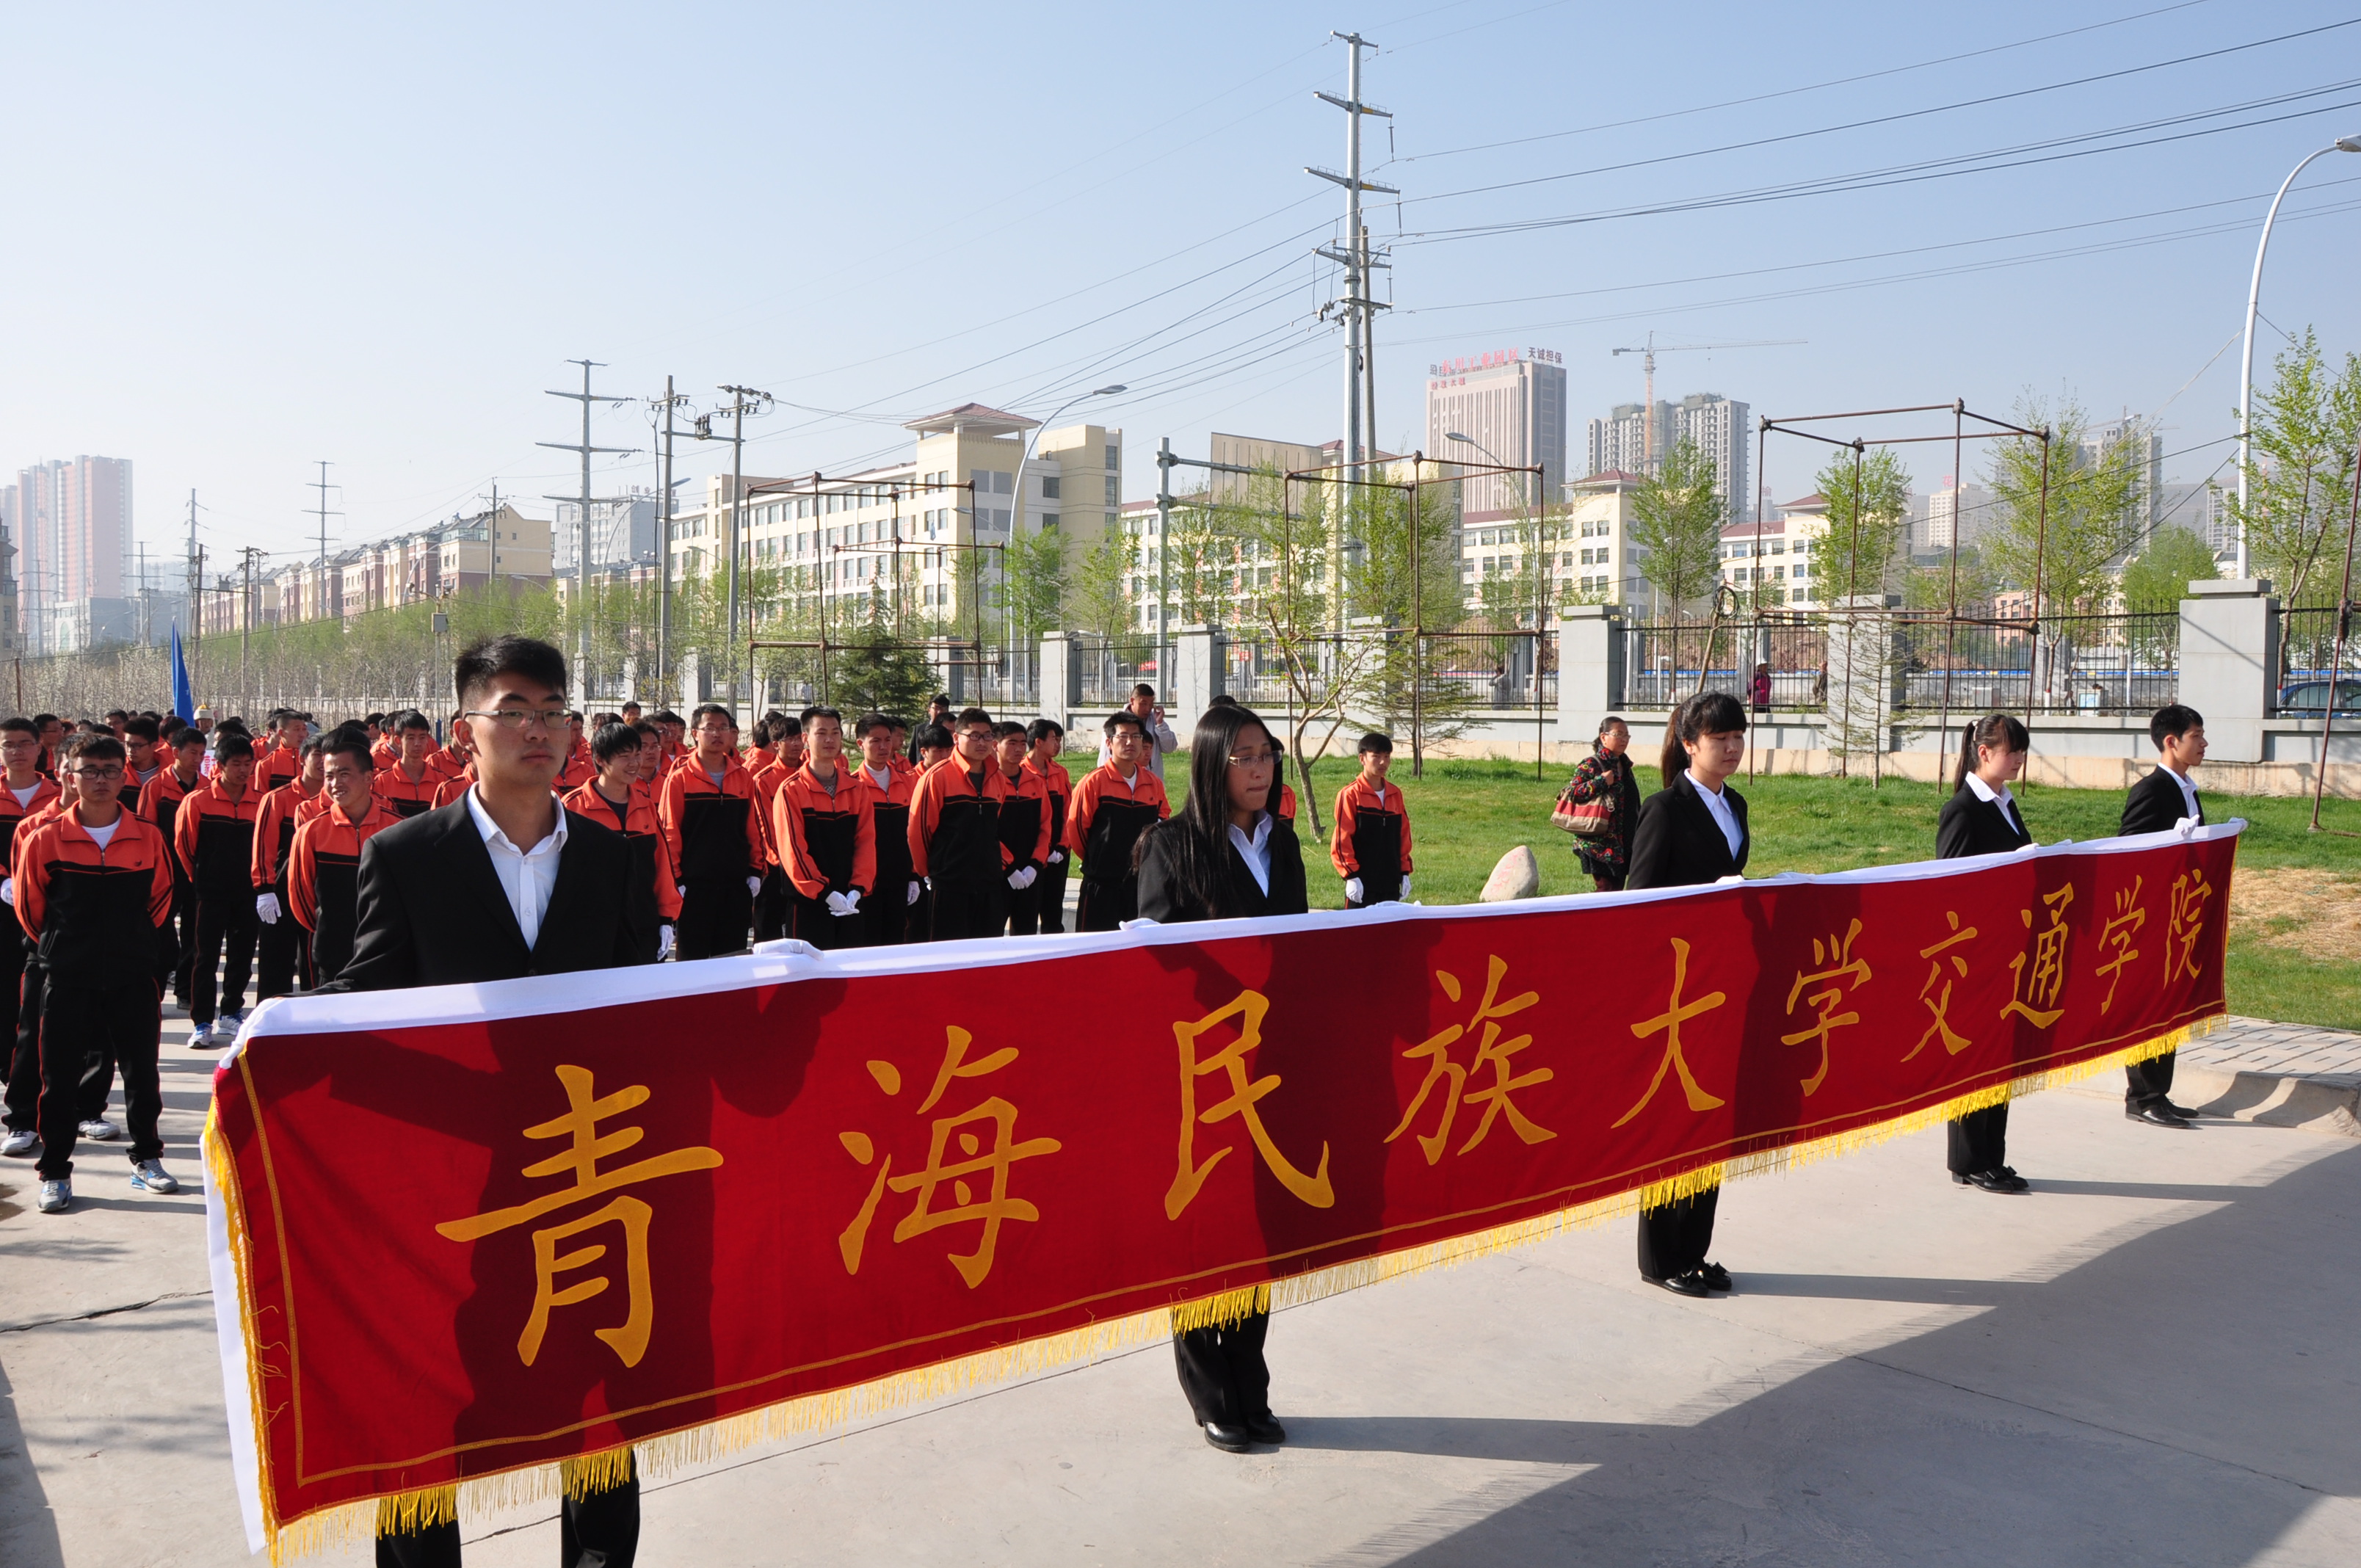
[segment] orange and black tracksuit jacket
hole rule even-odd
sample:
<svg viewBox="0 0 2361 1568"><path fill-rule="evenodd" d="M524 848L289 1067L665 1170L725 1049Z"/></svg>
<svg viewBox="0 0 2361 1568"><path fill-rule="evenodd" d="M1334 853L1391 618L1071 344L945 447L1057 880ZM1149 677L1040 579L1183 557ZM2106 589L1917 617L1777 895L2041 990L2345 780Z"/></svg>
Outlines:
<svg viewBox="0 0 2361 1568"><path fill-rule="evenodd" d="M258 894L268 891L280 893L283 903L287 892L283 883L298 827L328 808L328 798L323 791L304 795L298 784L289 783L264 795L256 814L251 859L252 889Z"/></svg>
<svg viewBox="0 0 2361 1568"><path fill-rule="evenodd" d="M104 849L89 835L74 805L46 817L23 833L15 847L16 911L26 934L34 941L51 984L103 990L121 987L134 974L160 983L173 970L178 956L169 928L174 884L173 856L154 827L126 811L118 816L116 830Z"/></svg>
<svg viewBox="0 0 2361 1568"><path fill-rule="evenodd" d="M1082 883L1078 902L1078 929L1106 932L1137 916L1137 881L1133 867L1133 846L1148 826L1171 815L1162 782L1143 764L1128 784L1111 762L1093 769L1075 789L1067 824L1067 848L1082 861Z"/></svg>
<svg viewBox="0 0 2361 1568"><path fill-rule="evenodd" d="M356 821L322 794L323 809L306 817L295 833L287 871L287 899L291 916L313 936L312 977L314 985L334 980L351 957L357 927L357 873L362 846L375 834L402 819L373 795L364 814Z"/></svg>
<svg viewBox="0 0 2361 1568"><path fill-rule="evenodd" d="M806 904L818 904L830 893L860 892L865 903L877 884L878 850L873 786L863 786L848 760L839 759L833 791L806 766L788 773L784 768L772 803L773 836L778 847L781 867L798 898ZM896 883L891 892L902 897L905 883Z"/></svg>
<svg viewBox="0 0 2361 1568"><path fill-rule="evenodd" d="M1047 856L1056 841L1052 836L1047 779L1038 772L1021 763L1016 778L1001 775L1007 791L999 816L999 834L1010 872L1031 866L1037 876L1047 868Z"/></svg>
<svg viewBox="0 0 2361 1568"><path fill-rule="evenodd" d="M1296 796L1290 785L1282 781L1279 785L1278 795L1274 813L1279 819L1291 824L1295 821L1298 808Z"/></svg>
<svg viewBox="0 0 2361 1568"><path fill-rule="evenodd" d="M398 820L421 814L439 805L439 792L451 777L437 771L430 762L422 763L418 779L409 779L398 761L372 774L371 792Z"/></svg>
<svg viewBox="0 0 2361 1568"><path fill-rule="evenodd" d="M657 811L680 883L688 886L763 874L769 862L769 841L760 817L756 788L751 776L733 756L728 759L719 785L694 755L665 776L657 795Z"/></svg>
<svg viewBox="0 0 2361 1568"><path fill-rule="evenodd" d="M652 887L656 921L668 925L677 921L681 904L678 880L675 873L668 841L656 813L654 793L645 785L634 783L625 802L620 806L599 792L595 784L587 784L565 795L560 802L564 809L606 826L611 825L630 841L636 864L643 869Z"/></svg>
<svg viewBox="0 0 2361 1568"><path fill-rule="evenodd" d="M59 784L37 774L32 795L23 803L0 781L0 863L14 867L16 840L31 826L36 826L51 805L62 798ZM10 939L9 925L16 924L14 912L0 905L0 980L21 971L23 945ZM16 988L10 982L11 993Z"/></svg>
<svg viewBox="0 0 2361 1568"><path fill-rule="evenodd" d="M1022 764L1022 772L1039 778L1045 801L1045 820L1049 828L1049 849L1064 849L1066 840L1066 824L1072 795L1072 784L1068 771L1054 760L1044 769L1029 755Z"/></svg>
<svg viewBox="0 0 2361 1568"><path fill-rule="evenodd" d="M169 765L140 790L135 815L156 828L168 846L177 846L177 815L185 798L208 787L202 774L195 783L184 784ZM185 863L180 861L175 849L176 874L185 885L190 876Z"/></svg>
<svg viewBox="0 0 2361 1568"><path fill-rule="evenodd" d="M381 771L395 764L398 759L398 747L391 737L382 737L371 744L372 771Z"/></svg>
<svg viewBox="0 0 2361 1568"><path fill-rule="evenodd" d="M588 784L596 776L597 767L588 742L578 740L568 751L552 786L561 795Z"/></svg>
<svg viewBox="0 0 2361 1568"><path fill-rule="evenodd" d="M1004 885L1013 860L1000 839L1000 817L1011 790L997 766L987 761L980 778L956 758L920 774L911 802L906 835L914 873L932 880L939 892L949 883Z"/></svg>
<svg viewBox="0 0 2361 1568"><path fill-rule="evenodd" d="M1340 877L1361 879L1366 905L1399 898L1401 880L1412 872L1412 839L1404 802L1399 786L1385 785L1381 796L1364 776L1357 775L1336 795L1331 838L1331 859Z"/></svg>
<svg viewBox="0 0 2361 1568"><path fill-rule="evenodd" d="M477 783L477 774L471 761L459 773L442 778L436 787L432 806L439 808L459 800Z"/></svg>
<svg viewBox="0 0 2361 1568"><path fill-rule="evenodd" d="M256 826L262 796L250 784L241 797L232 798L215 780L189 794L181 801L175 818L173 848L194 885L200 904L215 906L228 923L255 918L251 875Z"/></svg>
<svg viewBox="0 0 2361 1568"><path fill-rule="evenodd" d="M292 782L301 773L301 757L296 750L267 745L257 741L256 762L249 788L265 793L281 787Z"/></svg>
<svg viewBox="0 0 2361 1568"><path fill-rule="evenodd" d="M425 760L425 764L429 770L445 778L455 778L469 771L472 765L471 758L456 751L446 744L429 752Z"/></svg>
<svg viewBox="0 0 2361 1568"><path fill-rule="evenodd" d="M857 783L869 806L874 845L874 877L872 895L863 900L873 917L868 923L873 942L898 941L907 907L907 889L913 876L908 830L910 807L917 785L917 773L901 766L898 757L888 772L889 783L882 787L865 763L852 769Z"/></svg>

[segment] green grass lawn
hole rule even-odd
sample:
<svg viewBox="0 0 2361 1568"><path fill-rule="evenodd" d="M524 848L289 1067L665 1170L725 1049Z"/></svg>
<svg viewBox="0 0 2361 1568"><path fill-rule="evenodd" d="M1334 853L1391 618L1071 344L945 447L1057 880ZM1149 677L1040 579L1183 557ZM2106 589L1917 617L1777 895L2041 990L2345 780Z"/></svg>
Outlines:
<svg viewBox="0 0 2361 1568"><path fill-rule="evenodd" d="M1473 901L1500 857L1521 842L1537 854L1544 894L1587 892L1569 839L1548 825L1549 813L1570 769L1553 765L1537 781L1533 765L1498 761L1435 761L1415 780L1401 751L1390 778L1401 786L1410 814L1415 850L1414 896L1430 905ZM1741 778L1734 782L1749 804L1753 846L1749 875L1827 872L1932 858L1938 815L1947 793L1929 784L1887 782L1881 787L1821 777ZM2264 943L2257 930L2233 927L2228 963L2228 999L2233 1012L2361 1031L2361 963L2317 960ZM2361 878L2361 839L2310 831L2308 798L2207 795L2209 816L2249 820L2238 851L2241 872L2303 866ZM2042 843L2107 837L2119 822L2123 796L2115 792L2037 787L2019 794L2026 821ZM1300 816L1313 907L1343 907L1342 887L1303 812ZM1352 758L1330 758L1313 768L1320 823L1327 826L1334 795L1356 771ZM2323 822L2361 833L2361 802L2330 802ZM1166 757L1166 778L1176 805L1187 794L1188 752ZM1078 782L1093 763L1089 754L1063 759ZM1643 795L1657 786L1651 765L1639 770Z"/></svg>

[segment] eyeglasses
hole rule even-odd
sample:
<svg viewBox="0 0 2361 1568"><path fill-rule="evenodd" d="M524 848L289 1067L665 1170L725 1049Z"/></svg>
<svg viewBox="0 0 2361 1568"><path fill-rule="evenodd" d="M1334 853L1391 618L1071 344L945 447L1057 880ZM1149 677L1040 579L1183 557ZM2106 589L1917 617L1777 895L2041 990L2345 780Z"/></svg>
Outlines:
<svg viewBox="0 0 2361 1568"><path fill-rule="evenodd" d="M1279 754L1275 749L1266 749L1261 751L1229 754L1227 760L1229 764L1235 767L1250 769L1271 765L1276 762Z"/></svg>
<svg viewBox="0 0 2361 1568"><path fill-rule="evenodd" d="M487 718L504 729L517 730L536 723L546 729L558 727L567 722L568 709L509 709L496 710L467 710L462 717Z"/></svg>
<svg viewBox="0 0 2361 1568"><path fill-rule="evenodd" d="M120 766L99 766L89 764L81 764L75 771L78 776L94 783L115 782L124 778L125 769Z"/></svg>

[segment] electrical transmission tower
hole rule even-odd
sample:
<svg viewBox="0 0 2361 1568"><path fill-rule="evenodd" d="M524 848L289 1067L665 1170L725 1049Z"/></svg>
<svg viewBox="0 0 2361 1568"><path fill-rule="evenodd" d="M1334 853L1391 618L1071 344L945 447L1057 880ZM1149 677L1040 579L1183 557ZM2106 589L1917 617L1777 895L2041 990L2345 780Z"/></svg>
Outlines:
<svg viewBox="0 0 2361 1568"><path fill-rule="evenodd" d="M592 369L602 365L587 359L566 361L583 367L583 384L581 391L552 390L546 394L577 400L581 404L581 441L577 444L541 442L537 445L578 453L580 460L580 486L578 497L544 496L555 501L577 501L580 508L575 589L577 594L576 704L587 709L589 702L590 656L590 576L592 548L591 511L594 502L591 488L591 459L594 454L626 454L637 449L597 446L591 443L590 422L593 402L605 402L614 407L631 400L594 395L590 385ZM489 530L496 533L500 520L495 512Z"/></svg>
<svg viewBox="0 0 2361 1568"><path fill-rule="evenodd" d="M726 542L729 556L724 665L733 713L740 696L739 651L739 624L741 596L741 555L742 548L743 421L747 414L765 412L774 400L771 393L748 387L726 385L719 389L731 395L731 403L697 417L694 430L698 440L712 439L711 421L725 416L732 421L733 464Z"/></svg>
<svg viewBox="0 0 2361 1568"><path fill-rule="evenodd" d="M318 567L318 603L315 608L319 616L324 617L332 601L341 612L341 594L331 595L328 577L329 562L327 534L327 519L331 516L343 517L342 510L331 511L325 505L328 489L342 488L329 484L325 476L331 463L319 459L320 479L310 485L319 492L319 504L313 509L318 521L320 553Z"/></svg>
<svg viewBox="0 0 2361 1568"><path fill-rule="evenodd" d="M1345 420L1342 477L1345 481L1331 552L1332 617L1339 632L1344 625L1343 565L1347 545L1347 520L1358 497L1352 482L1363 478L1375 437L1373 328L1375 312L1390 306L1374 298L1371 272L1389 265L1372 257L1360 196L1365 191L1399 195L1398 188L1364 180L1360 131L1365 115L1392 119L1391 114L1361 100L1362 50L1377 47L1356 33L1331 33L1348 46L1347 93L1343 99L1322 91L1314 95L1347 114L1345 170L1341 173L1310 165L1305 171L1343 187L1345 196L1345 228L1341 247L1320 247L1315 253L1345 268L1344 295L1323 307L1323 315L1334 312L1345 328Z"/></svg>

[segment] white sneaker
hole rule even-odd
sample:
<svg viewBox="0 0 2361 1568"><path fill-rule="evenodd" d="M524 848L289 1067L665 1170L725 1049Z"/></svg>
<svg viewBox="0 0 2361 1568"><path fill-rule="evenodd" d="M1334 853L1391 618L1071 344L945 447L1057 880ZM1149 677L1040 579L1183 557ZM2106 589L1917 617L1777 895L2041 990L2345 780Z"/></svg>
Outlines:
<svg viewBox="0 0 2361 1568"><path fill-rule="evenodd" d="M188 1043L191 1049L208 1049L226 1047L231 1037L219 1032L220 1026L218 1022L195 1027Z"/></svg>
<svg viewBox="0 0 2361 1568"><path fill-rule="evenodd" d="M225 1044L233 1041L248 1016L248 1010L242 1009L222 1014L216 1023L216 1028L221 1034Z"/></svg>
<svg viewBox="0 0 2361 1568"><path fill-rule="evenodd" d="M80 1123L79 1127L80 1136L96 1142L110 1142L120 1136L120 1130L108 1120L102 1117Z"/></svg>
<svg viewBox="0 0 2361 1568"><path fill-rule="evenodd" d="M136 1163L130 1185L134 1190L163 1194L176 1193L181 1190L177 1179L169 1174L159 1159L150 1159Z"/></svg>
<svg viewBox="0 0 2361 1568"><path fill-rule="evenodd" d="M40 1145L38 1133L27 1131L10 1131L0 1141L0 1157L21 1157L27 1156Z"/></svg>
<svg viewBox="0 0 2361 1568"><path fill-rule="evenodd" d="M70 1206L72 1197L71 1183L68 1179L42 1181L37 1205L38 1212L45 1213L56 1213L65 1212Z"/></svg>

